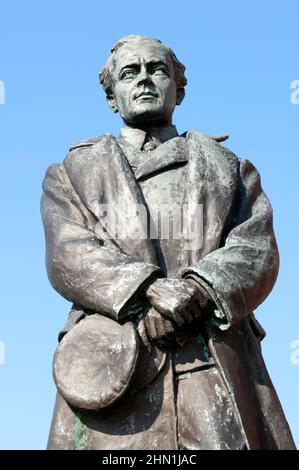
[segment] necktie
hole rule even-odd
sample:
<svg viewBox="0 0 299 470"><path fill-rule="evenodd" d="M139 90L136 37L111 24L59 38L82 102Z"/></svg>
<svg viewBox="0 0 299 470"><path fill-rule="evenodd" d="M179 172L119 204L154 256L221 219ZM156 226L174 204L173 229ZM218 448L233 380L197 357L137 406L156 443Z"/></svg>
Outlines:
<svg viewBox="0 0 299 470"><path fill-rule="evenodd" d="M142 150L147 151L151 151L157 148L157 145L153 139L149 136L147 136L144 144L143 145Z"/></svg>

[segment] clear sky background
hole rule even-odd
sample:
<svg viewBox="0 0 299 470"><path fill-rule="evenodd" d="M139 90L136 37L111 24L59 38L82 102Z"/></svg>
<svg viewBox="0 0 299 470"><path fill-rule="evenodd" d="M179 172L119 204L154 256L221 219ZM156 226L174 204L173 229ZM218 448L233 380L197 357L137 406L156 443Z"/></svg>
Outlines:
<svg viewBox="0 0 299 470"><path fill-rule="evenodd" d="M0 365L0 449L44 449L46 445L55 396L51 365L58 331L64 323L70 305L52 289L47 279L44 262L44 237L39 211L42 180L48 164L61 161L74 141L109 132L117 135L121 126L120 118L108 109L97 76L115 42L125 35L135 33L153 35L172 47L187 69L188 83L185 100L175 113L174 120L180 133L194 128L210 134L229 133L230 139L226 144L239 156L249 158L261 172L263 186L273 205L275 226L281 257L281 267L278 281L270 296L255 313L268 333L263 345L265 361L282 403L296 442L299 447L299 399L298 242L298 196L299 186L298 139L299 105L291 102L291 83L299 78L298 60L299 46L299 1L200 1L153 0L149 2L133 1L26 1L4 0L0 7L0 79L5 86L5 104L0 104L1 208L1 296L0 339L5 349L4 363Z"/></svg>

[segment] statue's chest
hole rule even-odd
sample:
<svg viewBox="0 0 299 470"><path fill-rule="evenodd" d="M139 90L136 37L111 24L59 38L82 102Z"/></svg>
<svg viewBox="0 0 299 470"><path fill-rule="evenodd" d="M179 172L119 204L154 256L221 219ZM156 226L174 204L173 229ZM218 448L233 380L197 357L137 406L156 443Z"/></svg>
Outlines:
<svg viewBox="0 0 299 470"><path fill-rule="evenodd" d="M152 176L145 180L140 182L140 185L150 211L153 211L157 209L162 210L162 206L165 207L176 206L181 207L184 200L184 195L186 172L186 165L174 167Z"/></svg>
<svg viewBox="0 0 299 470"><path fill-rule="evenodd" d="M182 248L185 242L183 236L184 210L184 191L185 187L184 183L186 176L186 165L182 166L174 167L150 177L140 183L151 217L151 223L154 229L155 236L160 240L160 245L163 253L168 275L169 276L174 276L178 275L178 269L184 261L179 259L183 254Z"/></svg>

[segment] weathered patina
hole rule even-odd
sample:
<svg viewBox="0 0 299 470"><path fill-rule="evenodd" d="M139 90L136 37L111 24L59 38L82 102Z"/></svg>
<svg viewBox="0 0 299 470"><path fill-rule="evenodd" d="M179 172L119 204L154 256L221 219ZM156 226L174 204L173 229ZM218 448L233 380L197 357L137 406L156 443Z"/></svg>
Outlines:
<svg viewBox="0 0 299 470"><path fill-rule="evenodd" d="M79 142L72 146L63 163L49 166L43 185L42 214L46 238L48 275L53 287L73 304L67 324L59 336L60 343L54 357L54 375L58 390L48 447L55 449L293 449L294 445L290 431L261 354L260 342L265 333L252 314L273 288L278 273L279 257L272 222L272 208L261 186L259 173L250 161L239 158L220 143L225 137L211 137L192 130L179 136L172 122L173 110L182 102L186 80L183 66L171 50L155 39L142 36L128 36L117 43L100 77L111 109L120 114L125 124L118 138L109 134ZM117 231L111 234L105 211L128 215L128 208L135 208L128 217L118 219ZM179 218L172 208L181 209L183 231L178 235ZM162 224L167 219L167 231ZM119 236L125 227L125 236Z"/></svg>

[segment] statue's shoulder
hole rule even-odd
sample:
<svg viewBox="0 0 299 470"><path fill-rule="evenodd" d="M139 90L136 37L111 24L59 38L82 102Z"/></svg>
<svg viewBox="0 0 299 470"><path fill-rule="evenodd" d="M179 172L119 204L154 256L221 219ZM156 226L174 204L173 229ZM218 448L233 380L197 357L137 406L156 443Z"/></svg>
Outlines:
<svg viewBox="0 0 299 470"><path fill-rule="evenodd" d="M93 146L104 140L110 139L108 138L114 139L114 137L110 134L104 134L99 136L93 137L83 140L78 141L75 143L69 148L69 152L80 149L85 149Z"/></svg>
<svg viewBox="0 0 299 470"><path fill-rule="evenodd" d="M217 135L209 135L196 130L191 130L185 133L185 137L188 144L189 148L199 149L204 152L210 159L212 155L222 166L225 162L229 162L230 167L235 171L237 171L239 164L239 160L238 156L225 146L222 143L227 140L229 136L225 134Z"/></svg>
<svg viewBox="0 0 299 470"><path fill-rule="evenodd" d="M63 163L68 172L72 166L78 169L82 167L86 167L86 164L92 161L94 161L95 155L100 155L103 153L103 149L107 148L107 146L111 145L115 138L112 134L105 134L98 136L79 141L72 145L69 149L69 151L66 156Z"/></svg>
<svg viewBox="0 0 299 470"><path fill-rule="evenodd" d="M191 130L183 133L181 136L187 138L191 136L196 138L200 140L208 140L210 139L215 142L220 143L225 141L229 139L229 135L226 134L212 135L205 134L199 131L195 130Z"/></svg>

